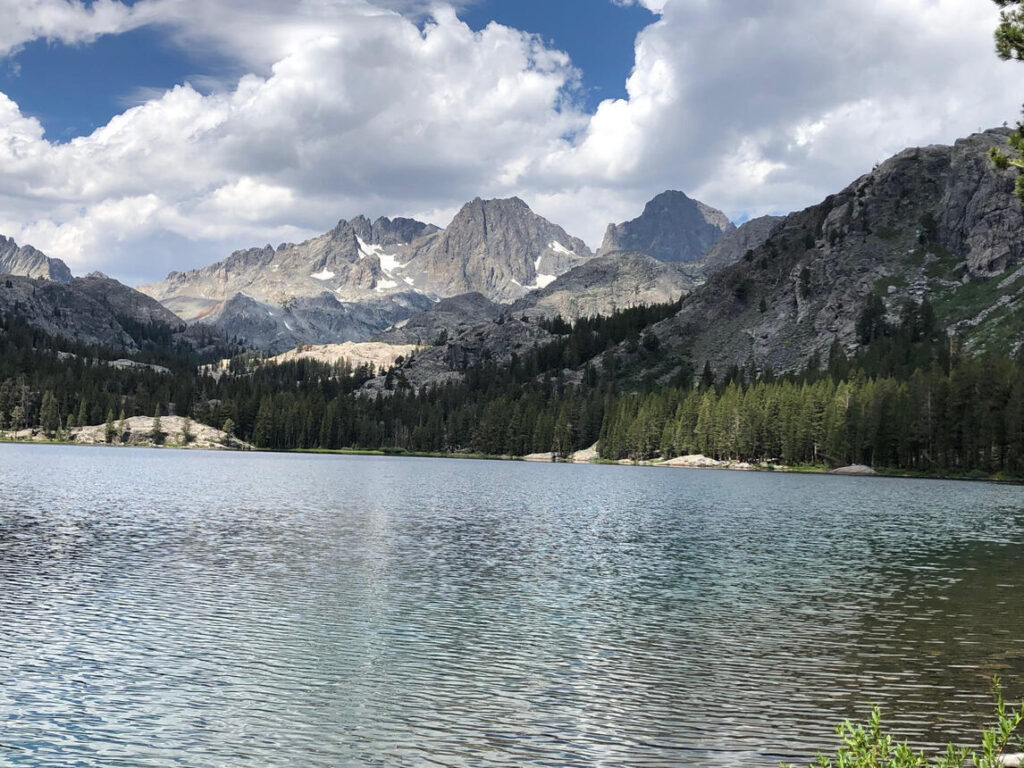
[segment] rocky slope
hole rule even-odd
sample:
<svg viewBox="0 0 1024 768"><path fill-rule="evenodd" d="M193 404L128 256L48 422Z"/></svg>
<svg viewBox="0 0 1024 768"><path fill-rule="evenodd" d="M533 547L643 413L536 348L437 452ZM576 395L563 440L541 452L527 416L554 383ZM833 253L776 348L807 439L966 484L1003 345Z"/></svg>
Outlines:
<svg viewBox="0 0 1024 768"><path fill-rule="evenodd" d="M893 321L905 303L928 297L947 332L959 334L968 350L995 349L1012 352L1021 346L1024 320L1024 242L1021 238L1024 213L1013 193L1015 172L997 170L988 157L989 148L1005 144L1007 130L993 130L958 141L953 145L906 149L820 204L787 216L775 225L766 241L691 295L677 316L655 327L666 348L691 356L698 369L707 361L718 369L752 360L759 369L789 370L802 366L814 354L825 360L834 339L850 351L857 346L856 321L869 294L881 296Z"/></svg>
<svg viewBox="0 0 1024 768"><path fill-rule="evenodd" d="M85 278L77 278L67 283L13 276L0 277L0 314L13 316L49 334L125 352L132 352L151 347L185 343L196 347L211 343L203 334L190 331L184 322L153 299L109 278L92 275Z"/></svg>
<svg viewBox="0 0 1024 768"><path fill-rule="evenodd" d="M646 253L661 262L698 263L712 246L725 235L736 229L723 213L678 191L665 191L647 203L641 216L628 222L609 225L598 255L621 251Z"/></svg>
<svg viewBox="0 0 1024 768"><path fill-rule="evenodd" d="M513 355L522 355L534 347L551 341L554 337L534 322L513 316L502 316L496 322L477 325L442 343L421 349L404 361L392 376L379 376L364 385L364 393L370 395L398 386L418 388L428 385L439 384L460 379L468 367L487 359L499 364L510 362Z"/></svg>
<svg viewBox="0 0 1024 768"><path fill-rule="evenodd" d="M440 340L455 341L464 333L494 326L510 317L525 319L551 318L557 315L569 320L596 315L609 315L617 310L639 305L672 302L689 293L696 284L680 265L660 262L644 254L612 253L589 260L560 276L546 287L531 292L511 305L495 304L479 293L471 293L446 299L403 321L375 337L379 341L390 343L432 345Z"/></svg>
<svg viewBox="0 0 1024 768"><path fill-rule="evenodd" d="M371 366L376 370L384 370L390 368L403 359L417 352L421 347L417 345L390 344L379 342L347 342L342 344L316 345L304 345L268 359L267 362L277 364L306 359L329 364L346 362L354 369L364 366Z"/></svg>
<svg viewBox="0 0 1024 768"><path fill-rule="evenodd" d="M62 260L50 258L30 245L20 247L13 239L0 235L0 275L14 275L52 281L62 283L71 283L73 274Z"/></svg>
<svg viewBox="0 0 1024 768"><path fill-rule="evenodd" d="M324 344L369 339L381 330L431 306L432 302L420 293L405 292L358 302L343 302L328 293L288 299L279 305L257 301L243 294L237 294L219 305L199 324L214 328L229 338L240 340L256 348L276 355L300 344Z"/></svg>
<svg viewBox="0 0 1024 768"><path fill-rule="evenodd" d="M748 221L723 236L700 258L696 265L700 275L710 275L734 264L740 261L749 250L760 247L783 220L783 216L763 216Z"/></svg>
<svg viewBox="0 0 1024 768"><path fill-rule="evenodd" d="M432 345L440 339L454 339L465 331L495 320L507 311L507 307L494 303L481 294L475 292L444 299L421 312L401 321L374 338L379 341L392 344Z"/></svg>

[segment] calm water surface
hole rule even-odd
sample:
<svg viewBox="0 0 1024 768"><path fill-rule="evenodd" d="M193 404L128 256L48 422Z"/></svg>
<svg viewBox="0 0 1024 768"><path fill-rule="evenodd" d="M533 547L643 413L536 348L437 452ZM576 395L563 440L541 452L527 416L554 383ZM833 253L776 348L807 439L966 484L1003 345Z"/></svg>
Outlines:
<svg viewBox="0 0 1024 768"><path fill-rule="evenodd" d="M835 721L864 713L868 701L882 704L896 729L919 742L971 738L988 718L990 677L999 672L1016 698L1024 692L1024 488L978 484L612 467L0 445L0 764L34 766L673 766L773 766L832 745Z"/></svg>

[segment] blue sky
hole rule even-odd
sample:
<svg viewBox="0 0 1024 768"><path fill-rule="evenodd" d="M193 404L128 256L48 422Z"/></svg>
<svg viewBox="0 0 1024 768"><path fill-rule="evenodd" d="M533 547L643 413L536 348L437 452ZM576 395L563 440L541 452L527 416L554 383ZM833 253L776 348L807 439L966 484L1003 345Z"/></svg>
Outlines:
<svg viewBox="0 0 1024 768"><path fill-rule="evenodd" d="M160 27L144 27L119 34L102 36L90 44L67 44L40 39L29 43L0 68L0 89L19 104L23 113L39 118L51 140L66 140L91 133L119 113L152 95L187 81L204 91L210 79L219 82L242 76L244 69L212 48L186 48L173 44ZM626 97L625 82L634 62L634 44L637 34L657 17L643 6L621 6L605 0L481 0L461 10L460 17L476 31L493 21L542 36L551 46L566 51L583 76L579 96L587 110L593 110L602 99Z"/></svg>
<svg viewBox="0 0 1024 768"><path fill-rule="evenodd" d="M138 0L0 0L0 232L65 260L78 275L98 268L133 285L221 259L235 249L309 238L354 215L412 216L444 226L467 199L516 196L596 249L608 223L634 218L658 192L677 188L723 211L734 221L811 206L905 146L952 141L975 130L1017 119L1024 67L997 61L991 48L998 7L986 0L730 0Z"/></svg>
<svg viewBox="0 0 1024 768"><path fill-rule="evenodd" d="M655 15L642 6L621 6L608 2L589 0L487 0L471 6L462 13L462 17L473 29L480 29L492 20L513 27L541 35L557 47L568 52L577 68L582 71L584 99L587 106L592 111L602 99L626 97L625 82L634 64L634 45L637 33L656 20Z"/></svg>

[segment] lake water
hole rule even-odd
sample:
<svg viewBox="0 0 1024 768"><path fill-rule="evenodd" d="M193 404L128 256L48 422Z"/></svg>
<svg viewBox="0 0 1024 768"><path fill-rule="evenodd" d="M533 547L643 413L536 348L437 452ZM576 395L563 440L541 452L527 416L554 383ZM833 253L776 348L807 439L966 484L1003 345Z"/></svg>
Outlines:
<svg viewBox="0 0 1024 768"><path fill-rule="evenodd" d="M879 702L896 729L918 741L973 738L989 717L991 675L1002 674L1013 698L1024 694L1024 488L983 484L600 466L0 445L0 764L33 766L775 766L832 745L834 723Z"/></svg>

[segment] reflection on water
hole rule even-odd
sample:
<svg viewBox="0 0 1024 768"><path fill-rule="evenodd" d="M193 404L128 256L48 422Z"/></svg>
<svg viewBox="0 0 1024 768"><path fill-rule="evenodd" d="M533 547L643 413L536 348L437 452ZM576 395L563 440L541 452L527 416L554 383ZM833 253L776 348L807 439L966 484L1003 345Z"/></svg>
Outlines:
<svg viewBox="0 0 1024 768"><path fill-rule="evenodd" d="M972 484L676 470L399 459L223 454L3 445L0 453L0 762L34 766L638 765L773 766L832 745L834 723L879 702L899 731L916 740L968 739L988 720L990 675L1003 674L1014 698L1024 693L1022 488Z"/></svg>

